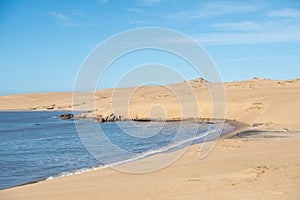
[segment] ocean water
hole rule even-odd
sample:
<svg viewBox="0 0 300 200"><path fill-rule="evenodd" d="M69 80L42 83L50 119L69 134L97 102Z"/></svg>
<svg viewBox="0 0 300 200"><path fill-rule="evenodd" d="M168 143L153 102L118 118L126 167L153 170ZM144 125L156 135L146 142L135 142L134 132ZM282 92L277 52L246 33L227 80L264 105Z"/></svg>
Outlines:
<svg viewBox="0 0 300 200"><path fill-rule="evenodd" d="M89 128L96 125L92 122L82 121L86 129L85 133L80 136L78 134L73 120L61 120L58 116L66 112L44 112L40 111L26 112L8 111L10 112L0 112L0 189L4 189L24 184L83 172L153 155L157 153L162 153L184 147L192 143L197 143L203 141L203 136L211 125L194 122L168 122L164 123L160 122L154 122L150 123L142 122L125 122L127 121L97 124L105 133L105 137L97 139L102 149L107 149L99 154L94 158L85 147L81 139L86 142L85 134L94 141L93 135L97 135L96 130ZM109 141L120 149L124 150L125 154L110 148L112 145L106 142ZM235 127L226 126L227 128L223 132L233 129ZM177 137L179 128L183 134ZM221 128L216 126L211 129L216 130ZM97 145L94 149L99 149Z"/></svg>

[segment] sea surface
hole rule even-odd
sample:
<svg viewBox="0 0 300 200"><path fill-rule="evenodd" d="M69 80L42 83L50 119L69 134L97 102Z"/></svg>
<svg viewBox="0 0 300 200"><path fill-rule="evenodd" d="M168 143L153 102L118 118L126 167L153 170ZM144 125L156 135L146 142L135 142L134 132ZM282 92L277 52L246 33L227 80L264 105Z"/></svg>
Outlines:
<svg viewBox="0 0 300 200"><path fill-rule="evenodd" d="M101 142L101 138L97 137L98 142L102 145L101 149L107 149L107 151L103 151L95 157L86 149L82 141L84 137L79 135L73 120L63 120L58 117L67 112L37 111L2 111L0 114L0 189L4 189L14 187L19 185L51 179L79 173L120 163L153 155L153 154L162 153L184 147L193 143L198 143L203 141L203 136L210 126L210 130L221 130L217 125L214 127L210 124L200 124L197 122L136 122L112 122L100 124L96 124L105 132L105 136ZM98 133L93 129L88 128L96 125L94 122L81 121L85 124L87 131L83 134L88 134L91 138ZM109 149L112 145L106 142L109 141L127 153L120 153L113 148ZM223 132L227 132L235 128L227 125ZM178 134L179 129L182 134Z"/></svg>

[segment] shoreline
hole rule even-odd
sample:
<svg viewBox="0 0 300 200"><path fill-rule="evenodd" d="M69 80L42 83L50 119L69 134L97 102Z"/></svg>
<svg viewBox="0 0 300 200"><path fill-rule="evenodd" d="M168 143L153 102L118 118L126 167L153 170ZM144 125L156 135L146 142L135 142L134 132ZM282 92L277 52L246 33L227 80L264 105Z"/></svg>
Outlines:
<svg viewBox="0 0 300 200"><path fill-rule="evenodd" d="M219 196L226 200L228 193L230 197L240 194L235 191L244 191L243 194L248 194L250 199L260 199L262 196L271 199L276 199L281 192L277 194L278 190L273 192L258 196L253 196L255 189L267 186L265 181L270 180L277 174L279 181L272 181L271 184L288 185L292 185L284 190L284 194L288 194L285 199L292 199L298 195L295 185L300 179L296 179L297 174L291 175L299 169L296 163L300 164L298 155L289 154L290 156L285 158L286 153L299 148L300 138L300 130L295 137L283 139L281 138L255 138L231 137L234 131L238 134L251 127L246 127L242 126L239 131L235 130L225 137L218 140L217 144L207 157L203 160L199 160L198 153L201 143L191 145L185 153L169 167L153 172L139 175L123 173L111 168L98 169L60 178L56 178L48 181L42 181L35 183L30 183L11 188L0 190L0 197L12 197L12 199L36 199L40 198L47 199L59 198L63 191L64 199L81 199L88 194L90 199L98 199L101 194L102 199L121 198L130 198L132 194L145 199L146 197L140 188L150 184L147 191L147 196L152 197L160 190L166 191L170 190L169 183L164 184L164 180L171 180L175 182L172 187L176 187L180 192L189 191L199 191L190 198L195 199L201 197L206 197L206 199L214 199ZM166 156L170 156L173 152L158 154L132 162L123 164L125 165L137 163L141 164L145 159L150 160L154 157L158 157L162 159ZM165 193L167 196L161 199L170 198L181 199L180 196L176 197L170 193ZM284 177L295 176L293 184L286 182L291 179L279 178ZM133 184L131 189L123 190L128 187L125 181L129 181ZM176 185L177 183L183 185L183 190L179 189ZM213 192L216 186L219 192ZM277 148L283 145L287 148ZM278 177L278 170L282 175ZM74 191L78 197L73 196ZM134 184L138 180L139 185ZM203 184L206 186L203 191ZM278 161L274 160L278 156ZM204 191L209 192L204 195ZM92 190L93 195L89 194ZM157 188L154 183L158 184ZM183 181L181 177L185 177Z"/></svg>
<svg viewBox="0 0 300 200"><path fill-rule="evenodd" d="M227 124L235 128L227 132L221 134L217 140L222 140L232 138L244 132L250 131L253 132L260 132L271 131L264 129L258 129L245 123L238 121L239 120L223 119L196 118L190 119L190 118L179 120L181 119L177 119L171 118L173 119L166 119L164 122L198 122L199 124L204 123L213 124L222 121ZM158 154L166 154L171 153L167 150L162 152L156 153L140 158L129 158L130 161L124 160L116 162L121 164L116 164L112 163L107 165L99 165L83 168L81 168L70 171L61 172L61 173L38 180L33 181L8 188L3 189L1 190L5 190L17 187L21 187L21 186L34 184L50 180L60 178L81 174L92 171L99 170L129 163L133 163L139 160L142 160L154 156ZM63 112L65 111L47 110L36 110L32 111L24 110L19 110L15 112L50 112L48 113L55 112ZM125 121L130 121L149 122L141 118L141 121L137 120L122 120ZM195 145L198 145L205 142L198 142L200 143L190 144L188 148ZM153 119L149 121L158 122L162 122L162 120L158 119ZM282 131L282 129L275 129L271 132L278 132ZM115 123L113 122L106 122L109 123ZM176 149L176 151L180 149ZM10 112L12 111L7 111ZM205 141L208 142L210 141Z"/></svg>
<svg viewBox="0 0 300 200"><path fill-rule="evenodd" d="M67 171L42 179L33 181L8 188L2 189L0 191L11 190L9 189L22 187L28 185L38 184L42 182L49 181L56 179L61 179L66 177L78 175L100 170L130 163L131 164L135 164L133 163L160 154L169 154L173 152L173 151L166 150L166 151L161 152L152 154L141 158L130 158L127 160L133 160L131 161L124 160L116 162L121 164L116 164L112 163L107 165L100 165L83 168L78 169L71 171ZM243 132L251 130L255 132L260 131L264 132L265 130L259 129L253 130L251 126L245 123L234 120L225 119L223 124L227 124L233 127L235 127L233 130L223 133L216 139L217 141L222 140L229 139L233 138ZM201 142L193 144L191 144L188 146L183 148L190 148L209 141L204 141L206 142ZM203 123L207 122L208 118L203 118L205 119L198 119L199 123ZM181 121L189 121L189 119L184 119L186 120L175 120L175 123L176 122ZM282 130L272 130L272 132L277 132ZM211 119L210 121L214 121L216 119ZM174 151L178 151L182 148L180 148ZM47 111L39 111L42 112L49 112ZM169 121L174 122L174 120L172 120ZM165 121L169 122L168 120ZM192 119L195 120L197 119ZM110 122L113 123L115 122Z"/></svg>
<svg viewBox="0 0 300 200"><path fill-rule="evenodd" d="M160 154L167 154L172 153L172 152L181 150L183 148L190 148L191 146L198 145L202 143L208 142L209 141L202 142L204 141L192 144L193 143L192 141L190 145L179 148L180 147L173 147L170 149L160 152L147 155L143 155L140 159L138 155L138 157L130 158L125 160L117 161L116 163L112 163L105 165L99 165L88 167L76 169L71 171L67 171L63 172L38 180L31 181L27 183L25 183L8 188L2 189L0 189L0 191L7 190L20 187L27 185L37 184L45 181L49 181L55 179L61 178L87 173L93 171L100 170L117 166L129 163L133 163L140 160L146 159L153 156ZM227 132L222 132L217 140L227 137L227 135L233 132L234 132L240 128L243 127L244 123L237 122L234 120L228 120L224 119L224 125L228 124L230 126L235 127L234 129ZM181 120L167 119L165 122L199 122L199 124L214 121L219 121L222 119L214 119L200 118L198 119L185 119ZM36 112L61 112L59 111L50 111L44 110L46 111L33 111ZM144 122L146 121L132 120L123 120L126 121L133 121ZM154 118L153 122L163 122L160 120L155 120ZM109 123L116 123L114 122L106 122ZM174 148L176 149L174 150L170 150ZM22 111L16 111L19 112L24 112ZM239 126L234 126L234 125L238 125ZM211 124L215 124L214 122ZM233 122L235 123L230 123Z"/></svg>

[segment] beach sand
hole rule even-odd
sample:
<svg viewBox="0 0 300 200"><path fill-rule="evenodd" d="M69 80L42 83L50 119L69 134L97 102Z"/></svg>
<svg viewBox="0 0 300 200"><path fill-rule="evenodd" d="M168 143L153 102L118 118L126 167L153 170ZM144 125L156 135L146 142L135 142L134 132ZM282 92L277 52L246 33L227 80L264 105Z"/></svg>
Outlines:
<svg viewBox="0 0 300 200"><path fill-rule="evenodd" d="M300 80L277 81L264 79L255 79L250 81L233 82L224 84L226 95L226 119L230 119L229 123L238 126L236 130L217 142L215 148L203 159L199 159L199 155L202 144L197 144L190 147L178 160L167 167L151 173L136 174L124 173L109 168L97 170L67 177L21 186L0 191L0 199L117 199L268 199L300 199L300 121L298 115L300 111ZM179 113L176 97L163 87L155 87L144 87L136 91L130 99L130 115L142 117L160 116L150 112L152 106L156 104L164 105L167 119L177 118ZM27 110L31 109L44 110L47 106L55 104L54 110L71 110L72 93L42 93L40 94L12 95L0 97L0 110ZM211 117L210 97L204 82L200 80L193 83L193 88L197 97L201 113L199 117ZM112 89L96 92L96 106L98 114L112 113L111 102ZM161 162L168 156L172 156L175 152L164 154L159 154L125 165L143 165L146 161ZM181 84L176 83L174 87L180 88ZM125 93L132 89L121 89Z"/></svg>
<svg viewBox="0 0 300 200"><path fill-rule="evenodd" d="M224 89L226 97L225 104L225 113L224 118L243 122L250 125L259 124L269 127L273 127L277 125L284 126L288 128L300 128L299 118L297 117L300 112L300 107L299 103L300 95L300 79L286 80L255 79L246 81L224 83ZM128 115L127 118L134 118L137 116L141 118L158 117L163 116L168 119L179 118L182 116L180 105L184 105L187 111L191 111L195 110L193 98L189 98L179 101L176 95L181 96L192 95L186 93L186 83L178 83L166 87L160 86L115 89L108 89L95 92L95 105L96 113L103 115L113 112L117 114ZM90 101L94 99L94 93L92 93L93 99L87 99L85 102L86 93L78 94L80 101L83 105L72 104L72 92L57 92L55 93L42 93L0 96L0 110L48 110L45 108L54 106L54 110L81 110L85 108L94 108L93 102ZM191 116L193 117L208 118L212 117L212 101L210 92L207 87L206 83L201 79L197 79L189 82L197 100L199 112L198 116ZM163 110L159 109L155 109L155 105L160 105ZM121 113L125 110L130 113ZM174 91L177 92L175 96Z"/></svg>

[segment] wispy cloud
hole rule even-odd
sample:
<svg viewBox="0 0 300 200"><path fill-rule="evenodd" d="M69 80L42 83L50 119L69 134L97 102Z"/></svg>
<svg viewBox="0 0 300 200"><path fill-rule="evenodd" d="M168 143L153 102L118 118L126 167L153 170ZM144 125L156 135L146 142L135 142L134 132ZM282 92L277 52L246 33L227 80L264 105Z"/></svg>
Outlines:
<svg viewBox="0 0 300 200"><path fill-rule="evenodd" d="M74 15L79 16L86 16L86 13L81 9L74 9L70 12Z"/></svg>
<svg viewBox="0 0 300 200"><path fill-rule="evenodd" d="M289 58L289 56L283 55L279 56L259 56L243 57L230 58L214 59L216 60L224 62L237 62L244 61L242 62L249 61L267 61L272 60L285 59Z"/></svg>
<svg viewBox="0 0 300 200"><path fill-rule="evenodd" d="M184 10L177 13L175 13L167 15L168 18L183 19L197 19L209 17L214 16L229 14L237 14L241 13L252 12L257 10L264 6L263 5L262 3L258 4L248 3L242 3L234 1L215 1L217 2L212 2L202 3L198 4L197 8L196 8L192 10Z"/></svg>
<svg viewBox="0 0 300 200"><path fill-rule="evenodd" d="M50 11L49 14L51 16L57 20L69 21L70 20L69 17L68 17L65 15L64 14L52 11Z"/></svg>
<svg viewBox="0 0 300 200"><path fill-rule="evenodd" d="M296 28L284 28L280 30L274 30L246 33L238 33L234 32L228 33L215 33L203 34L199 34L193 37L194 38L201 43L209 45L229 45L252 44L274 43L283 42L289 42L294 41L300 42L300 28L294 27Z"/></svg>
<svg viewBox="0 0 300 200"><path fill-rule="evenodd" d="M207 10L208 13L213 13L211 14L218 13L216 14L223 13L237 13L253 11L263 5L259 4L253 4L252 2L248 3L246 3L235 1L214 1L216 2L211 2L199 4L202 9L203 10Z"/></svg>
<svg viewBox="0 0 300 200"><path fill-rule="evenodd" d="M126 10L130 12L140 13L144 13L145 12L144 9L138 8L127 8Z"/></svg>
<svg viewBox="0 0 300 200"><path fill-rule="evenodd" d="M208 27L213 28L207 33L202 33L195 36L197 40L204 44L215 45L229 45L252 44L274 43L283 42L300 42L300 28L299 23L300 11L295 9L284 9L282 10L274 10L268 13L266 18L253 20L233 21L228 21L212 24ZM214 11L209 11L206 15L202 13L201 16L208 16L225 14L229 11L232 13L237 13L252 12L252 11L258 15L265 15L259 8L253 7L249 4L238 4L234 3L226 5L222 4L214 4L210 3L203 6L206 8L219 8ZM227 6L227 11L221 11L221 7L225 9ZM274 19L274 17L279 18L281 19Z"/></svg>
<svg viewBox="0 0 300 200"><path fill-rule="evenodd" d="M85 26L84 24L76 22L75 20L71 18L67 15L59 12L51 11L47 13L49 14L48 15L54 19L56 23L62 26L73 27L80 27ZM72 11L73 15L81 15L81 17L83 13L82 10L79 14L79 11L74 10ZM76 13L73 13L74 12Z"/></svg>
<svg viewBox="0 0 300 200"><path fill-rule="evenodd" d="M131 24L136 25L145 25L146 24L144 20L134 20L130 22Z"/></svg>
<svg viewBox="0 0 300 200"><path fill-rule="evenodd" d="M152 6L160 3L166 0L136 0L137 7L138 6Z"/></svg>
<svg viewBox="0 0 300 200"><path fill-rule="evenodd" d="M250 31L259 30L263 28L262 25L252 21L243 21L241 22L232 22L220 23L211 25L212 27L224 30L228 30L245 31Z"/></svg>
<svg viewBox="0 0 300 200"><path fill-rule="evenodd" d="M274 10L269 13L268 16L272 17L289 18L300 18L300 10L288 8L280 10Z"/></svg>

